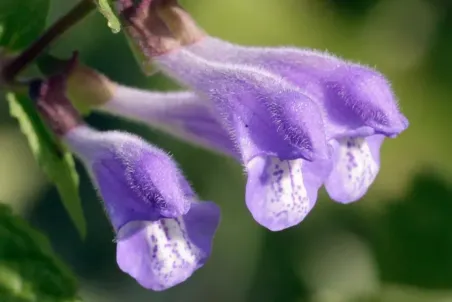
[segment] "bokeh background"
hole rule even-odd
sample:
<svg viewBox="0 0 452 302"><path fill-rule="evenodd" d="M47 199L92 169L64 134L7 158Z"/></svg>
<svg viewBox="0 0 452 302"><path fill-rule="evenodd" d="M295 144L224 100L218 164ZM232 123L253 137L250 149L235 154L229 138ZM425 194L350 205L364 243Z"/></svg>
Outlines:
<svg viewBox="0 0 452 302"><path fill-rule="evenodd" d="M244 204L244 176L241 167L232 160L204 151L142 126L107 116L92 114L87 121L100 129L125 129L137 133L172 153L201 197L218 203L222 207L223 219L214 243L213 255L207 265L186 282L165 292L155 293L140 288L133 279L121 273L116 264L113 234L99 201L82 167L77 165L82 176L81 189L84 211L88 221L88 235L85 242L81 241L62 206L57 193L37 166L15 121L9 117L6 102L0 103L0 200L10 203L15 210L48 235L56 251L70 266L80 280L82 297L88 302L151 301L287 302L292 301L334 302L365 301L399 302L408 301L443 302L452 300L452 138L452 3L447 0L220 0L181 1L200 24L212 35L238 43L250 45L292 45L329 51L345 58L374 66L387 75L400 101L400 107L411 123L408 130L396 139L386 141L383 147L381 172L368 194L359 202L349 205L336 204L322 191L317 205L310 215L298 226L283 232L272 233L256 225ZM123 34L112 34L100 14L94 13L55 44L51 51L55 55L68 57L73 50L79 50L83 61L119 82L139 87L165 90L177 87L162 76L144 77L128 48ZM53 0L49 23L69 9L75 1Z"/></svg>

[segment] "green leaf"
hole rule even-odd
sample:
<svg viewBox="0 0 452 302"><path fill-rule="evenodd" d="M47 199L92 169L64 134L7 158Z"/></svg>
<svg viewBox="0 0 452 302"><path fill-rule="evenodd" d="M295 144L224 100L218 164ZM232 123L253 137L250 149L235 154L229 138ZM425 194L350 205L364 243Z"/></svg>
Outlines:
<svg viewBox="0 0 452 302"><path fill-rule="evenodd" d="M19 217L13 214L10 208L3 204L0 204L0 300L3 302L28 302L35 301L58 302L70 302L81 301L77 296L77 286L75 278L66 266L55 255L48 240L42 234L35 230Z"/></svg>
<svg viewBox="0 0 452 302"><path fill-rule="evenodd" d="M130 48L135 59L139 65L142 71L146 76L150 76L157 72L157 71L154 67L151 62L146 56L135 41L128 35L126 35L126 40Z"/></svg>
<svg viewBox="0 0 452 302"><path fill-rule="evenodd" d="M312 293L299 277L297 273L297 259L296 254L299 234L297 229L288 229L283 232L273 232L265 231L261 252L260 259L257 265L256 275L250 288L247 301L283 301L287 302L296 301L306 301Z"/></svg>
<svg viewBox="0 0 452 302"><path fill-rule="evenodd" d="M381 277L384 282L415 286L420 288L437 289L452 289L452 225L450 218L452 211L452 187L448 181L440 176L433 173L422 173L415 178L407 195L400 200L389 201L390 206L386 209L385 213L376 219L369 242L373 245L375 254L380 267Z"/></svg>
<svg viewBox="0 0 452 302"><path fill-rule="evenodd" d="M114 34L119 32L121 27L119 19L118 19L113 10L108 0L95 0L95 2L100 13L107 19L108 25Z"/></svg>
<svg viewBox="0 0 452 302"><path fill-rule="evenodd" d="M50 5L50 0L0 0L0 46L3 46L7 48L11 51L20 50L26 46L35 38L39 35L45 26L46 20Z"/></svg>
<svg viewBox="0 0 452 302"><path fill-rule="evenodd" d="M344 227L360 236L371 248L377 264L381 281L386 284L427 290L450 290L452 286L452 224L450 219L452 211L452 186L449 180L439 173L423 168L423 172L415 176L405 195L379 201L386 206L382 210L376 211L354 210L349 207L341 207L336 210L335 219L339 220ZM425 301L434 301L432 298ZM393 301L406 301L401 299Z"/></svg>
<svg viewBox="0 0 452 302"><path fill-rule="evenodd" d="M74 161L70 153L63 150L56 140L48 130L40 118L30 100L24 97L17 97L13 94L9 93L7 97L10 107L11 114L18 119L20 127L27 137L33 153L52 182L56 185L64 205L83 238L86 233L86 224L81 207L81 203L78 192L78 176L74 167ZM19 50L25 47L43 31L50 5L50 0L0 0L0 45L11 51Z"/></svg>
<svg viewBox="0 0 452 302"><path fill-rule="evenodd" d="M11 93L8 93L6 97L9 103L11 115L15 117L18 121L21 129L27 138L34 155L49 178L57 187L63 203L71 218L75 224L82 238L86 237L86 222L84 217L78 190L79 179L74 164L74 160L71 154L63 148L49 131L36 111L34 106L29 98Z"/></svg>

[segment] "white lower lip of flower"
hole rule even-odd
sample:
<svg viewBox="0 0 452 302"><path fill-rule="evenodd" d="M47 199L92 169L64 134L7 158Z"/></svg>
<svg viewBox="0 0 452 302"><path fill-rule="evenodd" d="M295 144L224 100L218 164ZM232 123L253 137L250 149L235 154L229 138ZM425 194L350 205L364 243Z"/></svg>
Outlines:
<svg viewBox="0 0 452 302"><path fill-rule="evenodd" d="M190 239L183 219L180 217L171 219L162 219L158 221L148 222L138 221L130 222L121 229L118 235L118 254L122 254L118 259L118 263L121 269L157 291L179 283L188 278L200 265L199 261L204 256L202 252ZM141 241L144 243L144 250L140 250L140 245L136 246L136 250L131 249L129 245L133 245ZM128 253L135 253L129 257L135 259L132 263L128 257L122 257Z"/></svg>
<svg viewBox="0 0 452 302"><path fill-rule="evenodd" d="M342 191L347 194L347 199L351 200L351 201L359 199L367 190L370 185L374 182L379 170L379 165L374 158L369 145L365 138L358 137L354 138L349 137L338 140L336 148L337 148L335 162L330 179L331 183L326 185L330 195L331 193L330 187L340 187Z"/></svg>
<svg viewBox="0 0 452 302"><path fill-rule="evenodd" d="M246 197L248 206L254 217L258 222L273 231L278 231L295 225L302 221L309 212L314 204L315 200L311 201L308 194L303 173L304 159L288 160L281 160L275 157L258 157L251 160L247 167L248 173L247 195Z"/></svg>
<svg viewBox="0 0 452 302"><path fill-rule="evenodd" d="M194 244L190 243L183 219L163 219L157 222L148 223L146 231L148 244L151 252L150 256L156 258L158 265L154 268L156 269L155 274L166 276L171 279L171 275L176 270L175 267L182 269L186 266L196 263L198 258L200 255L200 251ZM153 236L156 238L154 243L152 240ZM151 251L155 248L155 252Z"/></svg>
<svg viewBox="0 0 452 302"><path fill-rule="evenodd" d="M269 183L272 185L266 187L266 200L265 202L269 211L276 216L282 213L287 213L286 215L289 220L292 214L298 215L303 212L307 213L309 210L309 201L307 196L307 192L304 185L304 181L302 171L303 159L293 160L287 160L283 161L273 157L266 171L270 178Z"/></svg>

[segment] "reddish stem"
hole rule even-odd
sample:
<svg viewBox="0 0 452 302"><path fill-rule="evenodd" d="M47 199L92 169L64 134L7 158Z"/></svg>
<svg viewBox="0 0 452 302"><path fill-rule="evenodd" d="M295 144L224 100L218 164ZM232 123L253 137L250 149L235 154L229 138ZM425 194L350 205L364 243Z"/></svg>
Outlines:
<svg viewBox="0 0 452 302"><path fill-rule="evenodd" d="M55 23L37 40L26 49L17 57L12 60L9 64L4 67L3 72L3 78L9 83L13 83L17 75L42 53L45 48L49 46L52 42L58 38L69 29L89 14L96 6L92 0L83 0L70 11Z"/></svg>

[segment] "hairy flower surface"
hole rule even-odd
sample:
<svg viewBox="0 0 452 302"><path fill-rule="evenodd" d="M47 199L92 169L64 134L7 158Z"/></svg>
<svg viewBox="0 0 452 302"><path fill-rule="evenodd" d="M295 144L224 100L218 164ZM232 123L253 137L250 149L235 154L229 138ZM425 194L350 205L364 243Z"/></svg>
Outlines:
<svg viewBox="0 0 452 302"><path fill-rule="evenodd" d="M126 29L142 50L160 69L210 102L214 114L231 139L248 174L246 202L254 218L261 224L272 230L280 230L298 224L314 206L318 190L325 176L320 173L328 164L329 150L326 143L324 126L318 106L298 89L278 76L256 67L233 64L224 64L203 58L184 48L202 40L205 35L202 30L197 30L196 24L184 10L174 1L163 0L150 3L143 1L139 5L123 0L119 9L119 13L123 19ZM315 160L315 168L307 162ZM154 43L157 41L166 43L163 52L162 43ZM151 25L158 21L159 27Z"/></svg>
<svg viewBox="0 0 452 302"><path fill-rule="evenodd" d="M189 87L208 100L218 118L241 154L241 160L248 174L246 201L253 216L258 222L271 230L280 230L298 224L314 206L318 189L322 183L320 172L314 176L313 165L306 161L314 161L316 167L327 164L328 153L321 116L317 105L299 90L282 79L257 68L207 61L185 50L180 50L153 58L159 67L184 85Z"/></svg>
<svg viewBox="0 0 452 302"><path fill-rule="evenodd" d="M84 163L91 175L103 200L108 215L117 234L117 261L120 268L136 279L142 286L155 290L162 290L184 281L197 269L205 263L211 252L211 243L219 221L219 209L215 204L208 202L199 202L191 188L171 158L164 152L146 143L134 135L117 131L99 132L84 126L80 126L73 129L64 136L64 141L69 147Z"/></svg>
<svg viewBox="0 0 452 302"><path fill-rule="evenodd" d="M408 127L408 121L400 112L396 99L387 80L378 72L368 67L346 61L325 53L286 47L272 48L247 47L235 45L209 36L196 27L194 20L173 0L159 0L148 6L142 1L140 6L129 5L127 14L122 14L127 27L133 32L143 51L162 71L210 103L216 116L234 143L248 174L246 202L257 221L272 230L279 230L296 224L302 220L313 206L320 186L324 183L330 196L338 202L347 203L357 200L365 194L377 175L380 166L379 151L385 137L394 137ZM168 37L177 42L163 51L155 51L155 39ZM148 26L149 16L156 18L167 31L167 37ZM184 39L187 35L194 39Z"/></svg>
<svg viewBox="0 0 452 302"><path fill-rule="evenodd" d="M259 150L259 144L267 146L271 151L273 147L271 139L267 142L266 132L269 128L278 135L277 126L269 110L272 106L262 108L262 116L246 107L243 110L243 119L252 121L244 125L240 116L235 117L234 112L226 113L238 119L225 127L221 122L221 116L216 113L215 104L193 92L168 92L164 93L147 91L115 84L110 99L94 109L140 121L195 144L224 153L237 159L242 160L243 151L252 150L249 146L255 143L258 154L250 154L247 164L249 177L247 196L247 204L257 221L274 230L282 229L289 226L298 224L314 205L318 189L327 173L329 162L325 160L319 160L314 163L304 160L303 154L292 160L285 160L278 157L292 156L283 153L279 154L273 151L277 156L266 156L266 150ZM244 142L242 147L235 139L236 135L230 136L226 129L243 129L247 130L251 126L263 133L251 133L255 137L247 137L248 133L244 131L240 140ZM292 88L288 96L304 98ZM230 105L240 107L242 95ZM256 77L251 69L249 79ZM295 149L286 142L288 149ZM270 89L262 93L272 94ZM285 137L279 137L279 141L284 141ZM257 100L250 99L251 104ZM222 91L216 93L221 96ZM275 89L278 94L278 85Z"/></svg>
<svg viewBox="0 0 452 302"><path fill-rule="evenodd" d="M213 37L207 37L202 40L184 48L208 60L255 66L282 77L300 89L319 105L323 117L327 141L334 148L333 169L325 183L328 192L332 198L340 202L352 202L362 197L377 175L379 168L379 150L384 137L394 137L407 128L409 122L400 112L396 99L387 80L378 72L365 66L345 61L328 54L315 51L284 47L274 48L246 47L232 44Z"/></svg>
<svg viewBox="0 0 452 302"><path fill-rule="evenodd" d="M163 131L183 140L217 151L233 156L238 156L233 143L213 112L213 109L209 102L192 92L153 92L121 85L117 85L111 98L101 106L96 107L95 109L115 115L142 122L152 127Z"/></svg>
<svg viewBox="0 0 452 302"><path fill-rule="evenodd" d="M219 208L212 202L200 202L173 160L163 151L145 142L137 136L125 132L111 131L101 132L93 129L83 123L79 115L65 96L65 76L55 76L48 80L35 82L31 85L30 94L36 101L38 109L51 128L83 163L97 188L112 225L117 235L117 262L120 268L138 281L142 286L155 290L162 290L183 282L205 263L210 255L213 237L219 222L220 216Z"/></svg>

